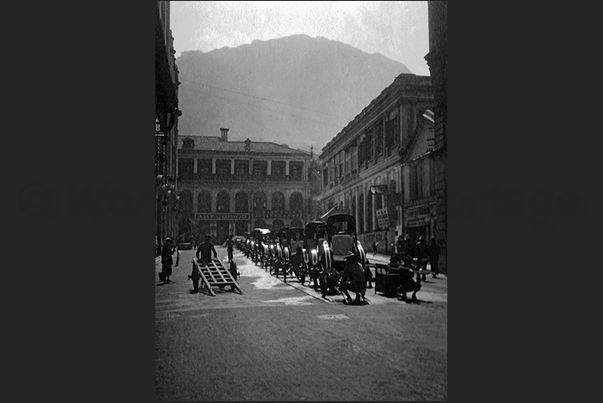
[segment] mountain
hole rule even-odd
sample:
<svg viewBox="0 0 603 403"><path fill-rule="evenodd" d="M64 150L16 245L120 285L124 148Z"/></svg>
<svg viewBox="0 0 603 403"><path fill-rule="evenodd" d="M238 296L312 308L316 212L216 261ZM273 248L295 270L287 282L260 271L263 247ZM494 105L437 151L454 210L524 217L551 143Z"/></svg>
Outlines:
<svg viewBox="0 0 603 403"><path fill-rule="evenodd" d="M221 127L229 128L229 140L269 141L308 151L311 145L318 154L325 144L342 130L345 126L402 73L412 74L404 64L391 60L380 54L368 54L346 44L320 37L312 38L305 35L296 35L267 41L256 40L251 43L232 48L225 47L204 53L200 51L185 51L177 60L180 81L179 102L183 115L179 118L178 127L180 136L192 135L219 136Z"/></svg>

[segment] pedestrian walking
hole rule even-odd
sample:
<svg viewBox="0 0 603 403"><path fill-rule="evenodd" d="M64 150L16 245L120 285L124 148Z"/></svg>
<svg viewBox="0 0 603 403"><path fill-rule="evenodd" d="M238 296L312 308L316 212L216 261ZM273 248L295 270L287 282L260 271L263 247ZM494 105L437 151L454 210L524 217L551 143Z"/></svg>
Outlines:
<svg viewBox="0 0 603 403"><path fill-rule="evenodd" d="M217 254L215 247L211 241L211 235L205 235L205 241L199 245L196 252L196 256L197 260L206 263L211 261L213 253L214 259L218 259Z"/></svg>
<svg viewBox="0 0 603 403"><path fill-rule="evenodd" d="M414 244L411 238L410 239L410 235L406 234L404 238L404 252L407 257L413 258L414 256Z"/></svg>
<svg viewBox="0 0 603 403"><path fill-rule="evenodd" d="M439 261L440 247L437 243L435 237L432 236L428 249L429 259L433 278L437 278L437 274L439 274L438 265Z"/></svg>
<svg viewBox="0 0 603 403"><path fill-rule="evenodd" d="M231 262L233 261L233 243L234 245L233 239L233 235L229 235L229 237L227 241L226 240L228 256L228 261Z"/></svg>
<svg viewBox="0 0 603 403"><path fill-rule="evenodd" d="M172 237L167 237L163 246L162 253L162 267L163 283L171 283L170 277L172 274L173 257L172 257L174 253L177 253L177 257L176 266L178 265L179 255L177 248L172 245Z"/></svg>

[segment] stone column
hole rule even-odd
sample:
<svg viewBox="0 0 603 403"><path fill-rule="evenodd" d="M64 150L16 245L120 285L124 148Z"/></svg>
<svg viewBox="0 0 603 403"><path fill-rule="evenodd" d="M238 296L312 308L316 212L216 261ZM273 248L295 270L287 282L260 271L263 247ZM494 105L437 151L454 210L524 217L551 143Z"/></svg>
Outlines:
<svg viewBox="0 0 603 403"><path fill-rule="evenodd" d="M212 174L215 174L216 172L216 159L214 158L212 158Z"/></svg>
<svg viewBox="0 0 603 403"><path fill-rule="evenodd" d="M267 162L267 175L271 175L271 162L273 161L269 160Z"/></svg>
<svg viewBox="0 0 603 403"><path fill-rule="evenodd" d="M285 175L289 176L290 162L289 160L286 160L285 171Z"/></svg>
<svg viewBox="0 0 603 403"><path fill-rule="evenodd" d="M231 174L234 175L235 173L235 160L233 159L231 159Z"/></svg>
<svg viewBox="0 0 603 403"><path fill-rule="evenodd" d="M196 174L198 173L198 159L196 158L192 159L194 160L194 166L193 173Z"/></svg>

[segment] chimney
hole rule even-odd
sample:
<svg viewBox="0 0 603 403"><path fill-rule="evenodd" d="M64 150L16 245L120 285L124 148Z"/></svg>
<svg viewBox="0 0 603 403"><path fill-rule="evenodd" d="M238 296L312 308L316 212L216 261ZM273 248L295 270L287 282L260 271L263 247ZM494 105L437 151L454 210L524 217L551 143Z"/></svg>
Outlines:
<svg viewBox="0 0 603 403"><path fill-rule="evenodd" d="M245 151L250 151L250 147L251 141L248 137L245 141Z"/></svg>
<svg viewBox="0 0 603 403"><path fill-rule="evenodd" d="M227 142L228 140L228 134L227 134L229 130L228 128L220 128L221 134L221 136L220 141L224 141Z"/></svg>

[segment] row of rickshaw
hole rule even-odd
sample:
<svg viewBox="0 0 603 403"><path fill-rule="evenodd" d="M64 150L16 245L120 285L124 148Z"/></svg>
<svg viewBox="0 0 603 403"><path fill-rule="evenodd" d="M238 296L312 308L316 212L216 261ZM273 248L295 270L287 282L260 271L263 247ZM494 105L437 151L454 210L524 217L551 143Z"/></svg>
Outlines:
<svg viewBox="0 0 603 403"><path fill-rule="evenodd" d="M365 252L357 238L355 217L344 210L332 209L319 219L310 221L303 227L285 227L275 230L271 230L264 228L255 228L249 233L245 234L245 239L237 241L237 247L243 252L246 257L276 277L282 277L286 283L288 277L295 278L303 285L307 282L316 292L320 292L323 297L340 294L339 286L344 266L344 257L350 253L354 254L370 279L371 274Z"/></svg>

